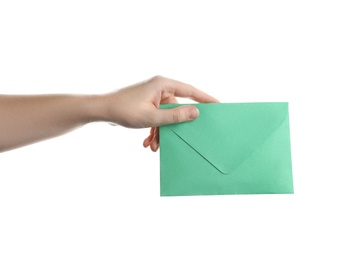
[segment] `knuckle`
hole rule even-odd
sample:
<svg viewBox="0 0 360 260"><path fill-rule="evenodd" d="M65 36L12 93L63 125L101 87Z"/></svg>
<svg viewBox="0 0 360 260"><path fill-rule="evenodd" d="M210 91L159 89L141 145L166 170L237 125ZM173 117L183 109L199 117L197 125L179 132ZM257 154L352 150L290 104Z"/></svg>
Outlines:
<svg viewBox="0 0 360 260"><path fill-rule="evenodd" d="M179 123L181 119L181 114L180 110L176 109L173 113L172 118L174 123Z"/></svg>
<svg viewBox="0 0 360 260"><path fill-rule="evenodd" d="M158 81L164 79L162 78L165 78L160 75L156 75L152 77L151 80L154 81Z"/></svg>
<svg viewBox="0 0 360 260"><path fill-rule="evenodd" d="M151 88L156 90L157 91L161 91L166 83L166 78L162 76L158 75L157 75L153 77L149 80L149 86L151 86Z"/></svg>

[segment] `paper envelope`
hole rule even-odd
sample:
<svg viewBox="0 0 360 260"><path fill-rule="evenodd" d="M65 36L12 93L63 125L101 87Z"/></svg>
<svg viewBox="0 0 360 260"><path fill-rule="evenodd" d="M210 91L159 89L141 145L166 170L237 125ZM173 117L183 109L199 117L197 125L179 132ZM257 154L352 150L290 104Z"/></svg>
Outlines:
<svg viewBox="0 0 360 260"><path fill-rule="evenodd" d="M200 114L196 120L184 123L168 125L160 127L160 196L207 195L236 194L276 194L293 193L293 188L288 109L288 103L281 102L279 103L226 103L194 104L199 110ZM179 106L178 104L161 105L161 109L167 109Z"/></svg>

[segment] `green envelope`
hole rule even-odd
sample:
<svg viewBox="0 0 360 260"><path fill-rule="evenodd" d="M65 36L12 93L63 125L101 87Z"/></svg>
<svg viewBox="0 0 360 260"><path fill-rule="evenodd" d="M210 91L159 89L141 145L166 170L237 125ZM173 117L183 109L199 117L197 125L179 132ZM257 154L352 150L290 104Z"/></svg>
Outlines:
<svg viewBox="0 0 360 260"><path fill-rule="evenodd" d="M168 125L160 127L160 196L207 195L242 194L293 194L293 188L288 111L288 103L280 102L278 103L225 103L191 104L197 107L200 113L196 120L184 123ZM161 109L173 108L180 105L174 104L161 105Z"/></svg>

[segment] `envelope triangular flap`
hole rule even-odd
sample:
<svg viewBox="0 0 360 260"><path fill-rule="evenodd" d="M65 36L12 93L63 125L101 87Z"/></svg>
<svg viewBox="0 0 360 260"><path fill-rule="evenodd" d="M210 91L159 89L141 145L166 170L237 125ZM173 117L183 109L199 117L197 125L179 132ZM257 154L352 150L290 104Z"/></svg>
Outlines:
<svg viewBox="0 0 360 260"><path fill-rule="evenodd" d="M288 104L284 102L279 102L275 103L227 103L195 104L201 113L196 120L190 122L171 125L167 126L173 131L175 135L186 143L223 174L230 174L256 150L261 144L267 140L276 129L280 127L288 115ZM162 105L162 108L170 108L178 105Z"/></svg>

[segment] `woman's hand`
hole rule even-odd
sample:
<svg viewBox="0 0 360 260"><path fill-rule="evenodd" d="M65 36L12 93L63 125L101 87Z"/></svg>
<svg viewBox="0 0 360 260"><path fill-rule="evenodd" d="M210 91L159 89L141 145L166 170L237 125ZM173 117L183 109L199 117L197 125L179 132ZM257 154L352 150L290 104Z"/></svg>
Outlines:
<svg viewBox="0 0 360 260"><path fill-rule="evenodd" d="M176 97L188 98L198 102L204 103L219 102L218 100L190 85L160 76L156 76L148 80L119 90L105 96L106 117L102 119L127 127L136 128L142 128L151 127L150 134L144 141L144 147L150 147L152 151L157 151L159 144L159 131L158 127L162 125L177 123L193 120L197 118L199 113L198 109L194 106L183 106L176 108L163 110L159 109L159 104L170 103L177 103Z"/></svg>

